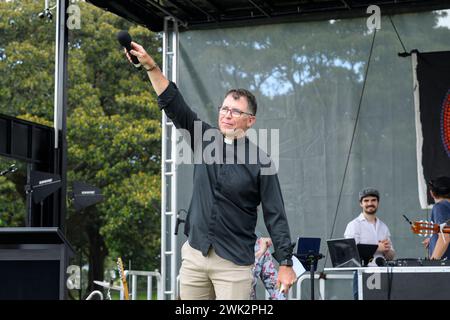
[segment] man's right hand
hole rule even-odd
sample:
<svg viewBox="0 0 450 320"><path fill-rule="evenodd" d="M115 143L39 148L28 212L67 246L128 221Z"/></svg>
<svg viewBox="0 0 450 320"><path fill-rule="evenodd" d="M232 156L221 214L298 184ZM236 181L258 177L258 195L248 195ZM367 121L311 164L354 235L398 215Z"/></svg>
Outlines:
<svg viewBox="0 0 450 320"><path fill-rule="evenodd" d="M155 61L153 59L146 51L142 46L132 41L131 43L132 49L131 51L130 49L130 54L136 56L141 64L145 69L149 69L156 65ZM124 51L130 63L132 63L132 61L130 56L126 49L124 47Z"/></svg>
<svg viewBox="0 0 450 320"><path fill-rule="evenodd" d="M389 240L388 239L384 239L384 240L379 241L378 245L378 249L377 250L384 253L389 251L391 249L391 245Z"/></svg>
<svg viewBox="0 0 450 320"><path fill-rule="evenodd" d="M124 48L124 51L131 64L132 62L130 55L131 54L137 57L143 68L144 68L148 71L147 74L149 77L153 87L155 91L158 96L163 93L166 88L168 87L169 83L168 79L164 75L156 64L154 60L146 51L142 46L132 41L131 43L132 49L129 54Z"/></svg>
<svg viewBox="0 0 450 320"><path fill-rule="evenodd" d="M296 274L292 267L288 266L280 266L279 269L276 287L287 296L290 288L293 285L297 278Z"/></svg>
<svg viewBox="0 0 450 320"><path fill-rule="evenodd" d="M422 243L427 250L429 247L430 242L430 238L426 238L423 242L422 240Z"/></svg>

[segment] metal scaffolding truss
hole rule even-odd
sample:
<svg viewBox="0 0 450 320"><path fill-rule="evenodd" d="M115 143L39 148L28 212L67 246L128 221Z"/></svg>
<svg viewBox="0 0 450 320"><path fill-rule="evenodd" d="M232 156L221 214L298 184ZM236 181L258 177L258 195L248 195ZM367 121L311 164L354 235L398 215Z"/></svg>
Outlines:
<svg viewBox="0 0 450 320"><path fill-rule="evenodd" d="M163 111L162 116L162 154L161 163L162 167L161 186L161 269L162 283L163 299L170 299L174 300L178 296L176 279L178 271L177 264L177 238L174 232L176 227L177 207L177 184L176 151L176 129L173 124ZM178 56L178 22L174 19L167 16L164 21L163 52L163 74L170 80L176 83L177 79L178 66L177 62Z"/></svg>

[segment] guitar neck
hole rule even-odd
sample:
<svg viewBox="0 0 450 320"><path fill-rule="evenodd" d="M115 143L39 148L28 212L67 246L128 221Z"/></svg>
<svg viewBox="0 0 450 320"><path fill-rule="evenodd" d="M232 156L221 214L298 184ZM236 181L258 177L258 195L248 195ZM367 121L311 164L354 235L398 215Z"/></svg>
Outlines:
<svg viewBox="0 0 450 320"><path fill-rule="evenodd" d="M127 282L126 280L126 276L124 271L122 259L119 257L117 262L118 268L120 275L121 280L124 294L124 298L125 300L129 300L129 295Z"/></svg>
<svg viewBox="0 0 450 320"><path fill-rule="evenodd" d="M128 288L126 280L124 280L123 283L124 294L124 298L125 300L129 300L129 295Z"/></svg>
<svg viewBox="0 0 450 320"><path fill-rule="evenodd" d="M430 236L434 234L443 233L450 234L450 226L446 225L441 229L440 225L438 224L426 221L417 221L411 224L411 226L412 232L421 236Z"/></svg>

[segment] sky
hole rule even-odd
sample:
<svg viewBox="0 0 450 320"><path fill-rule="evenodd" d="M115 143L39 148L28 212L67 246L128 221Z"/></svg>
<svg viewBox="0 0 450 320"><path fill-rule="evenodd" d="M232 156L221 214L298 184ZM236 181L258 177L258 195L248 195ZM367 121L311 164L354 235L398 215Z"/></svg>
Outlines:
<svg viewBox="0 0 450 320"><path fill-rule="evenodd" d="M442 10L437 12L445 12L447 13L446 17L443 17L439 19L438 24L437 26L442 27L446 27L450 29L450 10Z"/></svg>

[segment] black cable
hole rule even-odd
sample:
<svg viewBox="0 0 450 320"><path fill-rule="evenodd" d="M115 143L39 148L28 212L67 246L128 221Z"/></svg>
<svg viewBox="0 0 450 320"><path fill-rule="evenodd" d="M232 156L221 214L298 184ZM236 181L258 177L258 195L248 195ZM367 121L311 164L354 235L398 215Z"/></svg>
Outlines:
<svg viewBox="0 0 450 320"><path fill-rule="evenodd" d="M389 267L388 265L387 270L387 275L388 285L387 296L387 300L391 300L392 284L394 272L393 271L393 267Z"/></svg>
<svg viewBox="0 0 450 320"><path fill-rule="evenodd" d="M402 40L401 39L401 38L393 21L390 15L388 16L395 32L398 38L398 39L402 46L404 51L404 53L408 53L407 52L406 48Z"/></svg>
<svg viewBox="0 0 450 320"><path fill-rule="evenodd" d="M334 217L330 238L334 237L333 236L335 225L340 204L344 185L347 172L355 135L358 122L364 94L371 59L373 51L374 44L376 36L376 28L372 31L374 32L371 45L370 51L366 68L365 73L363 85L360 97L356 118L352 134L349 151L347 156L346 163L339 194L338 201ZM326 265L328 257L328 249L325 257L325 261L324 265Z"/></svg>

